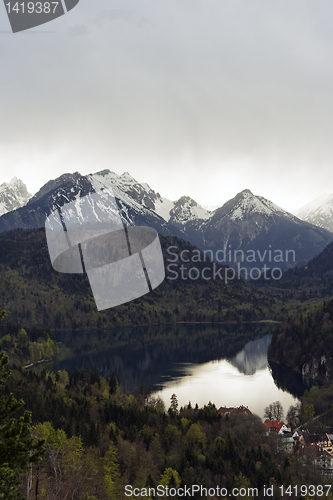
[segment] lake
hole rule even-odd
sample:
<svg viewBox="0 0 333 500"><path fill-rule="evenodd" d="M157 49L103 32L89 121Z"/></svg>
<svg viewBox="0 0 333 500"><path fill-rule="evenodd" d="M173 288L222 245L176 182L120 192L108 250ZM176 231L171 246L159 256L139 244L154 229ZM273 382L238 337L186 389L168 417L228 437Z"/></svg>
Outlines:
<svg viewBox="0 0 333 500"><path fill-rule="evenodd" d="M189 404L202 406L210 401L218 407L223 406L248 406L251 411L262 417L265 407L278 399L282 404L286 413L290 405L295 403L306 389L299 374L278 365L268 364L267 351L275 325L267 323L233 325L191 324L164 325L130 328L121 328L109 331L57 332L56 340L64 346L58 359L43 366L47 369L72 371L76 367L82 367L88 370L96 369L104 378L115 372L121 385L131 393L136 393L142 384L148 385L154 394L160 396L168 409L171 395L175 392L180 406Z"/></svg>

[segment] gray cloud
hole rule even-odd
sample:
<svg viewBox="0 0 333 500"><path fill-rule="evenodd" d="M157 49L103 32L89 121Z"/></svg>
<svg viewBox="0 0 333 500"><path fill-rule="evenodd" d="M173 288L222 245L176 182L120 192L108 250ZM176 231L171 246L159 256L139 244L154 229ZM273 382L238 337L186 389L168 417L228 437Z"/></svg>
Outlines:
<svg viewBox="0 0 333 500"><path fill-rule="evenodd" d="M78 170L84 173L109 168L120 173L125 170L171 198L187 193L203 203L219 204L246 186L291 210L325 191L333 191L330 175L333 149L332 97L333 49L331 23L333 7L329 1L299 0L272 3L264 0L200 0L145 0L85 2L81 0L77 8L44 28L57 31L42 38L22 35L0 36L1 72L0 173L4 180L14 172L26 181L30 190L35 190L50 178L65 172ZM0 30L8 29L7 20L1 16Z"/></svg>
<svg viewBox="0 0 333 500"><path fill-rule="evenodd" d="M72 26L71 25L68 31L69 35L74 36L85 36L89 34L89 30L88 30L87 26L86 26L82 24L76 24Z"/></svg>

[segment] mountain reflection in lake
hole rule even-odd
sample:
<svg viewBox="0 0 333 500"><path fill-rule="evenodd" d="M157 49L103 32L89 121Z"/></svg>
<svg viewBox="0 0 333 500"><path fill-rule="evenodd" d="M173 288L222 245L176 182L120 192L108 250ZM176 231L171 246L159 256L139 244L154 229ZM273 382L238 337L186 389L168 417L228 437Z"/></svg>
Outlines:
<svg viewBox="0 0 333 500"><path fill-rule="evenodd" d="M210 401L218 407L246 405L255 413L262 416L265 406L274 401L280 400L286 411L305 390L300 377L292 372L285 378L281 367L273 373L283 381L276 385L267 363L267 351L275 325L265 324L227 325L198 325L180 324L118 329L110 331L57 333L57 341L62 342L69 349L65 359L60 359L49 364L46 369L59 370L66 369L69 373L76 367L82 367L88 370L97 369L103 377L108 377L110 373L115 372L122 386L131 393L136 393L141 384L146 384L165 401L166 407L169 408L171 394L176 393L180 406L190 403L202 406Z"/></svg>
<svg viewBox="0 0 333 500"><path fill-rule="evenodd" d="M292 394L277 387L267 363L267 348L271 335L255 342L251 342L240 352L234 357L229 360L213 361L199 365L191 364L179 366L179 373L178 377L165 382L162 389L156 392L155 396L161 396L168 408L173 392L177 395L179 405L184 406L190 401L193 407L197 402L200 408L209 401L213 402L217 407L224 406L247 406L252 412L263 417L264 409L268 404L277 400L281 402L286 414L289 406L296 403L296 398ZM299 394L303 393L305 389L302 385L301 378L299 378L294 374ZM250 358L246 351L247 347L254 351L255 356ZM266 359L263 360L262 352L266 352Z"/></svg>
<svg viewBox="0 0 333 500"><path fill-rule="evenodd" d="M236 367L240 372L246 375L253 375L258 371L267 368L268 364L267 359L267 353L269 345L271 341L272 335L267 335L262 338L257 340L248 342L242 350L236 354L233 358L229 359L230 363Z"/></svg>

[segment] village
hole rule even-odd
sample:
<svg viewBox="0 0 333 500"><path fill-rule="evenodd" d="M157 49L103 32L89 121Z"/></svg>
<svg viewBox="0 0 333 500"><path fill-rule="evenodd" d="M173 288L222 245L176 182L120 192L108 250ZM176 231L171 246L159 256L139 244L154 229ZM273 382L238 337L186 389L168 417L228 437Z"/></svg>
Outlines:
<svg viewBox="0 0 333 500"><path fill-rule="evenodd" d="M286 423L282 420L276 420L266 419L263 421L264 431L267 436L272 436L276 437L278 450L287 454L294 454L303 459L304 463L311 462L320 469L322 474L333 477L333 434L323 433L312 433L306 428L306 424L292 429L290 424ZM224 417L231 415L241 415L248 416L253 414L248 407L242 405L238 407L220 407L218 413Z"/></svg>

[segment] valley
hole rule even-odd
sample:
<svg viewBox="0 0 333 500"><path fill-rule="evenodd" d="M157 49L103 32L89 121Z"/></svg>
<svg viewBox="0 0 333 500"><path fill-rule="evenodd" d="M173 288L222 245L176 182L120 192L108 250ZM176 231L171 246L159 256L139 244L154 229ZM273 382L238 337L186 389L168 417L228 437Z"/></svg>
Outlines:
<svg viewBox="0 0 333 500"><path fill-rule="evenodd" d="M23 206L15 208L0 216L0 302L5 312L0 321L0 346L9 356L13 375L6 384L6 392L23 398L38 436L46 438L47 453L40 470L41 488L63 487L46 472L58 432L64 433L63 463L59 464L64 474L64 487L70 490L70 475L73 471L67 464L71 446L79 446L82 451L77 456L81 467L88 467L91 459L106 485L112 477L113 491L100 487L82 473L77 476L95 499L123 498L123 488L130 473L141 486L158 484L169 470L173 481L194 481L194 475L199 475L211 486L221 474L222 483L233 485L250 477L262 499L264 481L280 485L290 481L298 484L299 471L304 467L304 454L299 454L295 443L292 456L280 449L280 437L265 434L261 420L270 404L281 399L287 417L315 432L321 426L331 432L333 425L331 413L333 379L331 346L332 334L332 233L286 212L264 198L245 190L221 207L209 212L187 196L172 203L126 174L118 176L107 170L86 176L66 174L47 184ZM50 212L70 201L110 187L115 193L120 215L125 225L147 225L158 230L165 266L166 278L158 288L134 301L98 313L86 274L60 274L51 267L43 223ZM101 461L103 442L107 445L115 473L108 476ZM258 454L262 464L258 478L246 460L250 453ZM132 467L124 450L131 446L140 462L145 456L146 466ZM248 415L222 416L219 406L238 410L248 407ZM307 473L313 484L320 484L316 466L311 462ZM243 266L249 277L246 281L236 266ZM213 445L222 435L224 445L218 449ZM160 458L155 468L151 465L157 452ZM262 276L251 273L257 267ZM250 425L250 435L244 431Z"/></svg>

